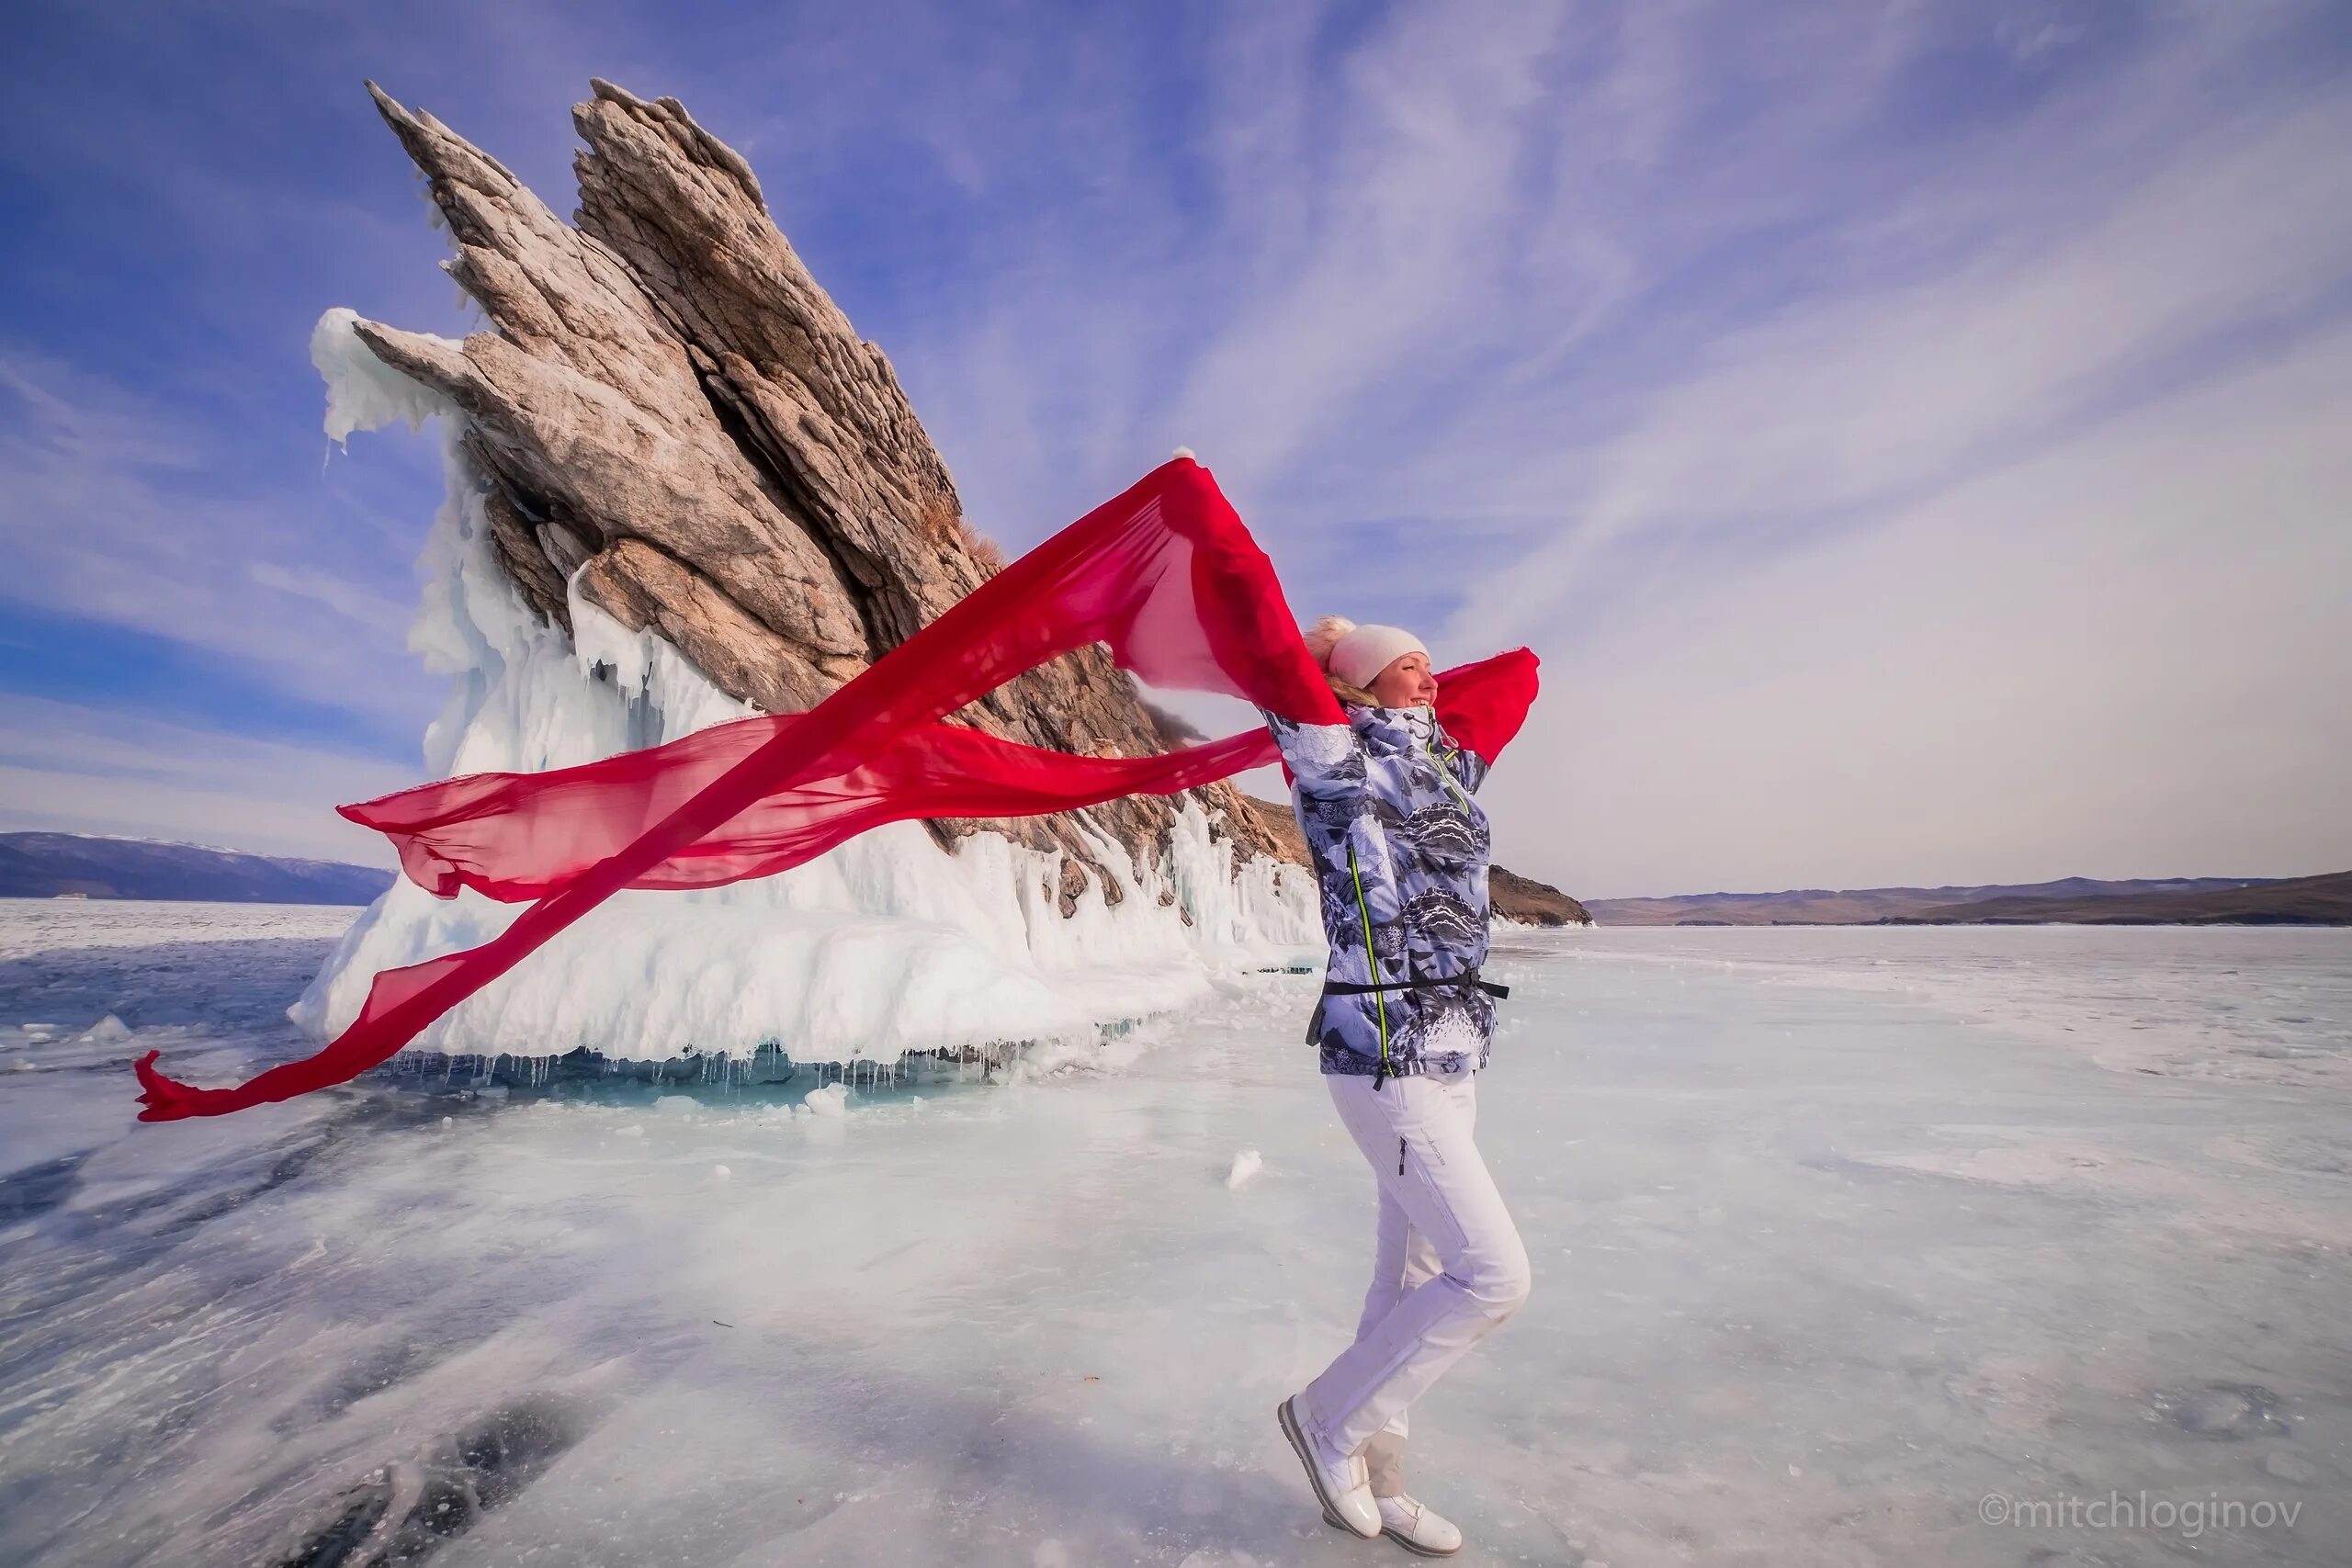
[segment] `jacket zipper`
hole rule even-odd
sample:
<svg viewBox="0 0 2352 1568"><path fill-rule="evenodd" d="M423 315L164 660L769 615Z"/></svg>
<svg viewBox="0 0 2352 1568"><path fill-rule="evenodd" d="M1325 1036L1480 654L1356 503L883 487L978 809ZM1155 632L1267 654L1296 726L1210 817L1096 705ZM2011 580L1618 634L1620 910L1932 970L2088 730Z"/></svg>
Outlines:
<svg viewBox="0 0 2352 1568"><path fill-rule="evenodd" d="M1355 849L1351 842L1349 849L1350 863L1358 903L1368 967L1367 981L1375 985L1379 984L1378 968L1368 909L1362 884L1360 867ZM1381 1068L1375 1076L1374 1089L1376 1093L1389 1070L1389 1041L1383 992L1374 991L1381 1050Z"/></svg>
<svg viewBox="0 0 2352 1568"><path fill-rule="evenodd" d="M1462 805L1466 814L1470 810L1470 801L1444 763L1438 759L1427 742L1423 740L1421 747L1425 755L1430 760L1442 781ZM1458 749L1450 750L1449 756L1456 754Z"/></svg>

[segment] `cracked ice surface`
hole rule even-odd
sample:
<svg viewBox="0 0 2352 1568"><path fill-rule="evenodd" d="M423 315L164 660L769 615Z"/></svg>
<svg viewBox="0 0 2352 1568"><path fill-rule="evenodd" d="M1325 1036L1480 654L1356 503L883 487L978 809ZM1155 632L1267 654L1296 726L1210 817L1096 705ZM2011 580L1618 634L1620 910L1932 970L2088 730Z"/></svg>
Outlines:
<svg viewBox="0 0 2352 1568"><path fill-rule="evenodd" d="M1297 1042L1311 978L1225 977L1205 1001L1046 1072L848 1099L839 1116L755 1095L568 1101L441 1097L381 1082L219 1122L134 1127L128 1059L154 1042L198 1072L299 1044L280 1018L348 912L4 907L0 929L0 1562L45 1564L364 1561L387 1551L449 1568L567 1564L1305 1564L1408 1560L1322 1526L1271 1416L1351 1329L1370 1255L1371 1183ZM1507 932L1489 970L1515 988L1482 1090L1481 1142L1527 1237L1537 1277L1530 1304L1417 1410L1408 1483L1469 1534L1464 1563L2338 1563L2352 1558L2352 1359L2341 1325L2352 1288L2352 1116L2341 1071L2352 1023L2352 932L1909 929ZM2028 1506L2109 1498L2296 1508L2294 1524L2124 1529L1983 1520L1988 1495Z"/></svg>

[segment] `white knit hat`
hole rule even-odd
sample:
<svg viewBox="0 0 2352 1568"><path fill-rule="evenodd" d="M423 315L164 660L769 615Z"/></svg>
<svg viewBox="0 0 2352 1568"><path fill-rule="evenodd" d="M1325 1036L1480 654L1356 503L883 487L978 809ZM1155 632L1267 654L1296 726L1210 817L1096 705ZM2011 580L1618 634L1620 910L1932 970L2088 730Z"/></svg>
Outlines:
<svg viewBox="0 0 2352 1568"><path fill-rule="evenodd" d="M1366 688L1390 663L1406 655L1418 652L1427 656L1427 649L1415 635L1395 626L1377 625L1358 625L1332 644L1328 667L1331 673L1352 687Z"/></svg>

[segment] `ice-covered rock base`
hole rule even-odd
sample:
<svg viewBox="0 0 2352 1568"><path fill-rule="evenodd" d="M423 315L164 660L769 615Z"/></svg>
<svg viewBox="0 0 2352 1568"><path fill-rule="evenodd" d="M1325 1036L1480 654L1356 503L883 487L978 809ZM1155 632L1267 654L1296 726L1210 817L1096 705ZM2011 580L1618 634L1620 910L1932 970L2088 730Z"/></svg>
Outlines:
<svg viewBox="0 0 2352 1568"><path fill-rule="evenodd" d="M1187 804L1159 865L1142 866L1106 834L1096 849L1116 888L1091 880L1071 915L1062 910L1059 858L984 831L945 852L915 822L876 829L789 874L709 891L622 893L419 1036L422 1052L548 1060L582 1049L647 1064L682 1058L749 1064L765 1048L801 1063L896 1062L909 1052L1095 1042L1103 1027L1182 1007L1204 994L1216 974L1278 963L1320 941L1311 879L1302 869L1253 859L1240 865L1199 806ZM450 696L424 742L427 775L554 769L662 743L749 712L654 633L631 633L575 591L569 595L571 634L531 611L497 560L457 414L379 364L350 332L348 312L330 312L312 342L313 357L328 383L331 434L440 415L448 489L424 556L424 605L410 639L429 668L451 677ZM489 941L520 911L469 893L444 902L402 881L369 908L288 1014L306 1033L323 1040L352 1021L376 973Z"/></svg>

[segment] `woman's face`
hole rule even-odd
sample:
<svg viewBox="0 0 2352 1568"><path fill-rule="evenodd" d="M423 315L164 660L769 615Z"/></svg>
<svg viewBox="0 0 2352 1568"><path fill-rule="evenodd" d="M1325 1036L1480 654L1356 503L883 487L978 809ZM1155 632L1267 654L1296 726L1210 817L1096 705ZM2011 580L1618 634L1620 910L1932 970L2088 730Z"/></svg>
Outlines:
<svg viewBox="0 0 2352 1568"><path fill-rule="evenodd" d="M1383 669L1367 689L1380 706L1394 708L1407 708L1432 705L1438 688L1426 653L1415 652L1401 656Z"/></svg>

